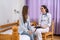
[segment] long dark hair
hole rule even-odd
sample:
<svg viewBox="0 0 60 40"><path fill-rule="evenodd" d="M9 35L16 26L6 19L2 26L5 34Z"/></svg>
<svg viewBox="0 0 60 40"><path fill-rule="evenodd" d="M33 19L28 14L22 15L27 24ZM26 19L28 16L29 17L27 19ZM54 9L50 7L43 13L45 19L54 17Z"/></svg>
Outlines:
<svg viewBox="0 0 60 40"><path fill-rule="evenodd" d="M41 5L41 8L42 6L45 10L46 8L46 13L50 12L49 11L46 5Z"/></svg>
<svg viewBox="0 0 60 40"><path fill-rule="evenodd" d="M28 20L24 17L28 15L28 6L23 6L22 14L23 18L23 20L24 23Z"/></svg>

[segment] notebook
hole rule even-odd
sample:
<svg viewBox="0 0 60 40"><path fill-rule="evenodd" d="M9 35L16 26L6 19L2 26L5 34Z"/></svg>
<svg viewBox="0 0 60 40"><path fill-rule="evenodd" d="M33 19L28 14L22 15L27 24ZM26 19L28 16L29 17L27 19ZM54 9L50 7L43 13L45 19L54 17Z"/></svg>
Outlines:
<svg viewBox="0 0 60 40"><path fill-rule="evenodd" d="M43 28L41 26L37 26L34 28L38 29L39 28Z"/></svg>

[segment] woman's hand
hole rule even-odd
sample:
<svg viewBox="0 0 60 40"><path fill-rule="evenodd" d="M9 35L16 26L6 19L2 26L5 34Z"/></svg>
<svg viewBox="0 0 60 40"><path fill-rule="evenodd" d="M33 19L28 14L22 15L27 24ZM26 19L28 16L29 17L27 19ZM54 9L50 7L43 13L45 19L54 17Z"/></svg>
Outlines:
<svg viewBox="0 0 60 40"><path fill-rule="evenodd" d="M36 26L40 26L42 25L38 25Z"/></svg>
<svg viewBox="0 0 60 40"><path fill-rule="evenodd" d="M42 28L44 29L48 27L48 25L44 25Z"/></svg>
<svg viewBox="0 0 60 40"><path fill-rule="evenodd" d="M30 23L31 26L33 26L33 23Z"/></svg>
<svg viewBox="0 0 60 40"><path fill-rule="evenodd" d="M31 34L32 34L32 31L29 30L28 33Z"/></svg>

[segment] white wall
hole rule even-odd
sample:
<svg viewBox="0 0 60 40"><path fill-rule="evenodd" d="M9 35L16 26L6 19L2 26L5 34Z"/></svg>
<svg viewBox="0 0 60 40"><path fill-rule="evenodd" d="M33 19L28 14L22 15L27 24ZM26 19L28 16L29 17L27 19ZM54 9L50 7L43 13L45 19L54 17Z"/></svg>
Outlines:
<svg viewBox="0 0 60 40"><path fill-rule="evenodd" d="M15 10L21 12L19 14L21 18L22 8L25 4L25 0L0 0L0 25L5 24L11 22L12 16L13 13L14 15L14 9L17 9Z"/></svg>

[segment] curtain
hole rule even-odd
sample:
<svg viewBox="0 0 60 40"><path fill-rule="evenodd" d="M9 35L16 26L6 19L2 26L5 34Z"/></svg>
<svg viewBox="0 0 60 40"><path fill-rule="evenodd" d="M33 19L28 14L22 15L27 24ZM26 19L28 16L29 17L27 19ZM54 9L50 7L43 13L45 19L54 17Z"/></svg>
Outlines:
<svg viewBox="0 0 60 40"><path fill-rule="evenodd" d="M36 20L37 22L39 15L40 17L40 12L41 14L40 9L41 5L46 5L48 7L49 11L52 15L52 19L54 19L55 26L54 27L54 34L60 34L60 28L59 30L60 26L59 23L60 25L60 0L26 0L26 5L30 6L29 7L29 11L28 11L30 18L31 21Z"/></svg>

